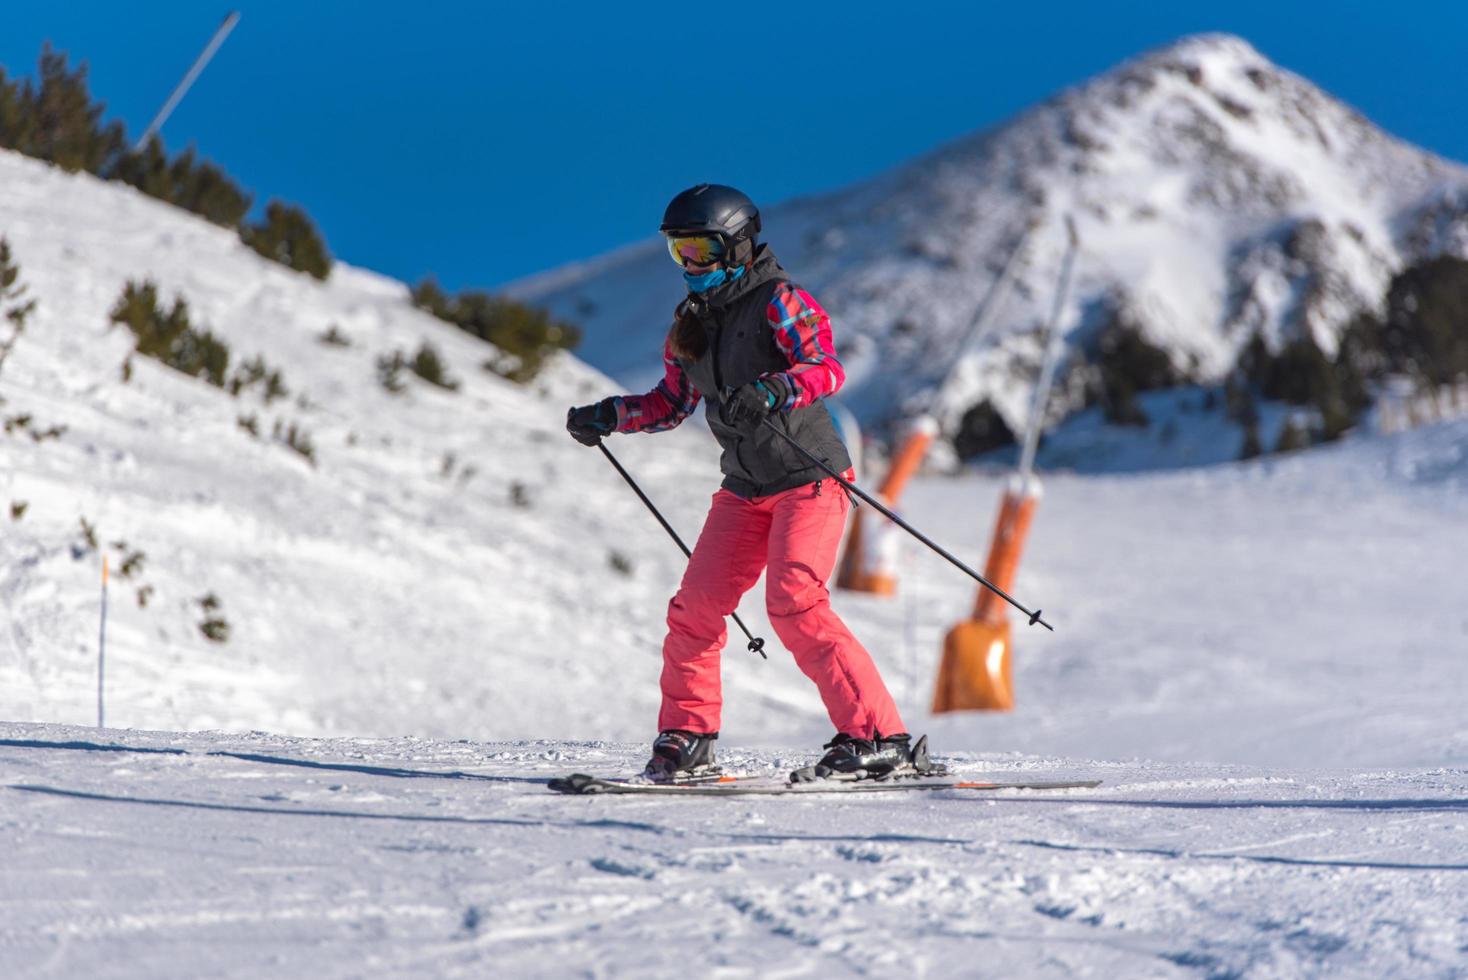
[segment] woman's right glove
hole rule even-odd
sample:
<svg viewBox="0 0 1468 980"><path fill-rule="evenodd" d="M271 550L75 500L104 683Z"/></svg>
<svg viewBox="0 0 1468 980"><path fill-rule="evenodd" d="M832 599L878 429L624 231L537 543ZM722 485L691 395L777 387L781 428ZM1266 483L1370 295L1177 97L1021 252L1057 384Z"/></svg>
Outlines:
<svg viewBox="0 0 1468 980"><path fill-rule="evenodd" d="M614 398L609 397L595 404L575 407L568 410L566 427L569 433L579 442L587 446L596 446L602 437L615 431L617 424L617 412Z"/></svg>

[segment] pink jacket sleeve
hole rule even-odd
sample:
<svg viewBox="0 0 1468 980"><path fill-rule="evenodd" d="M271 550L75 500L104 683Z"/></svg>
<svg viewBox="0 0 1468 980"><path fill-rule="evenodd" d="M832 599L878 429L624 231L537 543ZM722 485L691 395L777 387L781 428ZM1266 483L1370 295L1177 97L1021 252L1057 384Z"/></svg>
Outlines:
<svg viewBox="0 0 1468 980"><path fill-rule="evenodd" d="M614 399L618 415L617 431L625 433L662 431L676 427L696 408L701 396L687 378L681 366L665 342L663 356L665 377L647 394L620 396Z"/></svg>
<svg viewBox="0 0 1468 980"><path fill-rule="evenodd" d="M767 318L777 345L789 360L790 369L782 374L789 382L793 395L785 405L776 406L777 410L788 410L807 406L822 398L836 393L844 383L845 372L835 353L831 325L827 314L808 292L790 283L782 283L776 290L767 308Z"/></svg>

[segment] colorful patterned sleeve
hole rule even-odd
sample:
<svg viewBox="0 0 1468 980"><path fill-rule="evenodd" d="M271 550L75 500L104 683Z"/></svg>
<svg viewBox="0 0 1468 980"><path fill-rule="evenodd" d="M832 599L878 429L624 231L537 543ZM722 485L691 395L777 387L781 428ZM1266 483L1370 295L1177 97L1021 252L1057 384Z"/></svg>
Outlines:
<svg viewBox="0 0 1468 980"><path fill-rule="evenodd" d="M785 411L810 405L819 399L836 393L844 383L845 372L835 353L831 326L827 314L808 292L791 283L782 283L777 288L767 308L767 317L777 345L789 360L791 367L784 375L793 393L787 403L775 408Z"/></svg>
<svg viewBox="0 0 1468 980"><path fill-rule="evenodd" d="M625 433L662 431L676 427L694 411L700 399L700 394L692 386L679 363L665 343L663 356L665 375L652 391L642 395L627 395L614 398L618 415L617 431Z"/></svg>

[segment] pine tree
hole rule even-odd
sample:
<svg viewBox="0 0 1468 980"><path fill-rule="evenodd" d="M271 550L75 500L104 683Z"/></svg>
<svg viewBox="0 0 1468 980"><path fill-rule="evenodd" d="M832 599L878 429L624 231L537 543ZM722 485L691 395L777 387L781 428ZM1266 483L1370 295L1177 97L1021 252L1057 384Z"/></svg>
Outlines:
<svg viewBox="0 0 1468 980"><path fill-rule="evenodd" d="M1136 399L1140 392L1171 387L1184 380L1184 374L1174 366L1169 354L1146 339L1141 329L1122 312L1114 312L1110 321L1100 332L1094 353L1094 360L1098 371L1099 397L1105 418L1111 425L1146 426L1151 421Z"/></svg>
<svg viewBox="0 0 1468 980"><path fill-rule="evenodd" d="M0 69L0 146L51 162L70 171L83 170L136 187L145 194L181 207L224 227L237 227L242 240L266 257L324 280L330 273L332 259L321 233L301 208L271 201L262 222L252 225L242 223L252 204L252 197L214 163L198 160L192 147L170 160L156 135L138 152L129 151L124 128L119 122L103 123L104 103L93 101L88 91L86 63L69 70L65 53L53 51L48 42L41 51L36 80L12 81Z"/></svg>
<svg viewBox="0 0 1468 980"><path fill-rule="evenodd" d="M154 198L171 201L171 185L166 154L160 141L156 136L151 138L142 150L123 154L119 159L110 176L133 187Z"/></svg>
<svg viewBox="0 0 1468 980"><path fill-rule="evenodd" d="M30 145L33 120L30 110L28 98L18 82L10 81L0 67L0 146L25 152L23 148Z"/></svg>
<svg viewBox="0 0 1468 980"><path fill-rule="evenodd" d="M506 298L479 291L464 291L450 297L432 277L427 277L412 290L412 299L416 306L496 346L501 354L486 361L486 368L513 381L524 383L533 379L555 351L572 349L579 343L581 335L578 328L552 319L548 313Z"/></svg>
<svg viewBox="0 0 1468 980"><path fill-rule="evenodd" d="M1394 278L1388 292L1386 317L1379 330L1379 342L1390 370L1413 375L1434 386L1453 383L1468 374L1468 302L1468 261L1450 256L1440 256L1404 270Z"/></svg>
<svg viewBox="0 0 1468 980"><path fill-rule="evenodd" d="M1333 365L1313 339L1308 335L1289 342L1268 364L1263 373L1261 389L1266 398L1301 406L1322 406L1339 399L1339 385Z"/></svg>
<svg viewBox="0 0 1468 980"><path fill-rule="evenodd" d="M198 162L192 146L170 161L160 140L154 135L142 151L123 153L109 177L135 187L144 193L190 211L224 227L235 228L248 212L252 198L218 167L207 161Z"/></svg>
<svg viewBox="0 0 1468 980"><path fill-rule="evenodd" d="M19 92L19 104L27 122L18 127L18 142L5 144L24 153L52 162L69 171L84 171L99 174L109 171L126 146L121 123L102 124L101 118L106 108L102 103L93 103L86 82L87 68L84 62L73 71L68 70L66 54L52 50L48 41L44 46L39 60L37 81L26 80Z"/></svg>
<svg viewBox="0 0 1468 980"><path fill-rule="evenodd" d="M171 202L223 227L236 227L248 212L253 199L218 167L209 161L196 161L194 149L190 147L173 160L169 167Z"/></svg>
<svg viewBox="0 0 1468 980"><path fill-rule="evenodd" d="M457 324L452 312L449 297L431 274L412 289L411 295L413 304L440 319Z"/></svg>
<svg viewBox="0 0 1468 980"><path fill-rule="evenodd" d="M331 271L332 259L324 241L311 220L301 208L278 201L272 201L267 205L265 219L261 224L241 226L241 239L262 256L324 281Z"/></svg>

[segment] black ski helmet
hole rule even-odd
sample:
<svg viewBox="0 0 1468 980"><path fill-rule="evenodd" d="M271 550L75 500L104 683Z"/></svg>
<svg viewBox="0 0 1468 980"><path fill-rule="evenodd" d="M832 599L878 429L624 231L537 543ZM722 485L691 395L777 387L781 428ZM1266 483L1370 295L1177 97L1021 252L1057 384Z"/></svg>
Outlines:
<svg viewBox="0 0 1468 980"><path fill-rule="evenodd" d="M748 196L729 186L703 183L685 190L673 198L666 208L660 230L664 234L675 232L702 232L717 235L725 240L729 265L742 265L750 261L761 223L758 208Z"/></svg>

